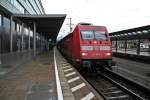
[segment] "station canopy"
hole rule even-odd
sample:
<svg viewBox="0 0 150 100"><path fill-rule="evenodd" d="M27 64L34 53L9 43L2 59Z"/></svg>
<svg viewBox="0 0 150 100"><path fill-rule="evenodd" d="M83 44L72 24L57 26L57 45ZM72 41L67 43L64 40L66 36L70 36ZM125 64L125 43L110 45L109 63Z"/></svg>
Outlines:
<svg viewBox="0 0 150 100"><path fill-rule="evenodd" d="M34 22L36 25L36 32L38 33L42 33L42 36L43 34L46 38L50 39L48 38L54 38L52 39L56 40L58 34L63 23L66 16L66 14L52 14L36 15L30 15L18 14L14 14L13 17L13 19L18 19L20 20L27 25L31 27L32 31L34 27Z"/></svg>

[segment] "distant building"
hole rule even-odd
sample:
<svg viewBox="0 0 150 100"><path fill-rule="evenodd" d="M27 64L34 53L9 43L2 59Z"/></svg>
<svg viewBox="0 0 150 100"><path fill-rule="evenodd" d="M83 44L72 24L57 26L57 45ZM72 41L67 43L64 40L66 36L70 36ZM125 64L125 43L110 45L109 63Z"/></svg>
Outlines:
<svg viewBox="0 0 150 100"><path fill-rule="evenodd" d="M56 41L57 35L63 23L66 16L66 14L46 14L42 5L41 0L0 0L0 71L3 65L4 66L12 66L31 58L34 56L43 52L48 51L48 50L50 43L48 42L54 42ZM51 41L48 41L50 37Z"/></svg>
<svg viewBox="0 0 150 100"><path fill-rule="evenodd" d="M19 13L26 14L45 14L45 12L41 2L41 0L0 0L0 8L5 9L12 13L18 13L21 14Z"/></svg>
<svg viewBox="0 0 150 100"><path fill-rule="evenodd" d="M23 21L14 17L15 14L32 15L40 15L45 14L45 12L41 2L41 0L0 0L0 65L6 65L4 66L13 65L12 63L16 63L16 61L21 62L21 60L23 60L33 56L34 40L33 37L33 27L30 26L24 23L23 22ZM36 33L36 42L35 47L37 51L36 53L38 53L44 48L46 44L46 40L45 39L40 33Z"/></svg>

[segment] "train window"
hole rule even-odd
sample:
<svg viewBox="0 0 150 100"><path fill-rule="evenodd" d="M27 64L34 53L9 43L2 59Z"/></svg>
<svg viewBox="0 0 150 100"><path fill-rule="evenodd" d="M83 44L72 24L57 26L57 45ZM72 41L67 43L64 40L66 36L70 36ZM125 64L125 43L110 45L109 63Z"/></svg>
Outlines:
<svg viewBox="0 0 150 100"><path fill-rule="evenodd" d="M95 31L95 39L98 40L103 41L101 40L106 40L106 33L101 31Z"/></svg>
<svg viewBox="0 0 150 100"><path fill-rule="evenodd" d="M94 36L93 31L81 31L81 36L83 40L94 40Z"/></svg>

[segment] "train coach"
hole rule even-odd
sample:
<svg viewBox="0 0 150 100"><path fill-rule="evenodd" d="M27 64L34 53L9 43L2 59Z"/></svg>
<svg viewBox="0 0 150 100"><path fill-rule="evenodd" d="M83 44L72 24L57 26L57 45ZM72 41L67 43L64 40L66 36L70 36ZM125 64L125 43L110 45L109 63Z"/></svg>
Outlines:
<svg viewBox="0 0 150 100"><path fill-rule="evenodd" d="M85 23L78 23L72 33L69 34L58 42L57 46L61 53L62 53L76 65L76 67L81 68L87 68L93 70L97 70L102 67L106 67L111 68L112 60L112 55L111 42L109 36L109 35L105 26L95 26L91 24Z"/></svg>

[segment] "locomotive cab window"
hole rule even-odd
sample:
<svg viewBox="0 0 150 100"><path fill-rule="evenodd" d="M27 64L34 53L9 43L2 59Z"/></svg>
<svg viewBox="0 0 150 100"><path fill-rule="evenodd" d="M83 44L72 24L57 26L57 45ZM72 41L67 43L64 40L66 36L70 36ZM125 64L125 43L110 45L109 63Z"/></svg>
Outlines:
<svg viewBox="0 0 150 100"><path fill-rule="evenodd" d="M81 31L81 36L82 40L94 40L94 36L93 31Z"/></svg>
<svg viewBox="0 0 150 100"><path fill-rule="evenodd" d="M102 41L106 40L106 33L101 31L95 31L95 39L98 40Z"/></svg>
<svg viewBox="0 0 150 100"><path fill-rule="evenodd" d="M106 37L107 39L106 34L106 33L102 31L81 31L81 39L84 40L96 40L103 41L107 40Z"/></svg>

